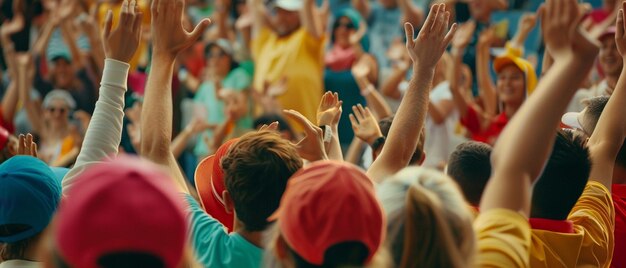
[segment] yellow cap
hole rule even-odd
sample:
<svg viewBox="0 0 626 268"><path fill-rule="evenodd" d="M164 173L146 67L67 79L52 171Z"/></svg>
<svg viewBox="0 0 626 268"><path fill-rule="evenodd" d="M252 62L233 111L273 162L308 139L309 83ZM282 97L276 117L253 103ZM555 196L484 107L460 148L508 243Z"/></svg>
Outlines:
<svg viewBox="0 0 626 268"><path fill-rule="evenodd" d="M494 61L494 68L497 74L505 67L509 65L514 65L520 69L525 75L526 84L525 82L527 96L530 95L534 90L536 86L537 82L537 77L533 65L522 57L521 58L522 50L514 47L507 43L506 48L506 52L501 55L497 56Z"/></svg>

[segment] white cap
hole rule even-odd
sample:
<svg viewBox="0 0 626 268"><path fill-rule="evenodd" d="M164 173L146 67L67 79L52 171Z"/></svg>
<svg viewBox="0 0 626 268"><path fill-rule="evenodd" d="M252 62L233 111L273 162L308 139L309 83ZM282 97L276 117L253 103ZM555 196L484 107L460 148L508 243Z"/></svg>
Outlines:
<svg viewBox="0 0 626 268"><path fill-rule="evenodd" d="M580 113L576 112L571 112L564 114L561 119L561 122L565 125L571 128L576 129L583 130L582 124L580 122L579 117Z"/></svg>
<svg viewBox="0 0 626 268"><path fill-rule="evenodd" d="M301 0L276 0L276 7L289 11L300 11L303 7L303 1Z"/></svg>

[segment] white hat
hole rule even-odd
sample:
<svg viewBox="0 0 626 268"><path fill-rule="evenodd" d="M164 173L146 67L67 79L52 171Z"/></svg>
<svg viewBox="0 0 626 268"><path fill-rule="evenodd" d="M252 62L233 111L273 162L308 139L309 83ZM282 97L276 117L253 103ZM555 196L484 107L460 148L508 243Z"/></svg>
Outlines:
<svg viewBox="0 0 626 268"><path fill-rule="evenodd" d="M303 7L303 1L301 0L276 0L276 7L289 11L298 11L302 9Z"/></svg>
<svg viewBox="0 0 626 268"><path fill-rule="evenodd" d="M76 102L73 98L66 90L56 89L55 89L46 94L46 95L43 102L43 107L47 108L51 105L53 100L63 100L70 109L72 110L76 109Z"/></svg>
<svg viewBox="0 0 626 268"><path fill-rule="evenodd" d="M561 119L562 124L563 124L571 128L580 130L584 130L580 121L580 113L576 112L570 112L565 114L564 114Z"/></svg>

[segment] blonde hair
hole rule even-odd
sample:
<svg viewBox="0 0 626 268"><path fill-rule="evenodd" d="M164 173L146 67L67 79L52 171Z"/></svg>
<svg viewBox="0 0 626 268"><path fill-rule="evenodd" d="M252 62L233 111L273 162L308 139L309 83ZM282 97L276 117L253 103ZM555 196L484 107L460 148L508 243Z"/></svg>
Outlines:
<svg viewBox="0 0 626 268"><path fill-rule="evenodd" d="M471 264L475 255L475 238L472 226L473 217L457 185L451 179L441 172L418 167L407 167L383 183L379 192L381 200L387 211L390 227L388 244L396 254L395 259L399 267L465 267Z"/></svg>

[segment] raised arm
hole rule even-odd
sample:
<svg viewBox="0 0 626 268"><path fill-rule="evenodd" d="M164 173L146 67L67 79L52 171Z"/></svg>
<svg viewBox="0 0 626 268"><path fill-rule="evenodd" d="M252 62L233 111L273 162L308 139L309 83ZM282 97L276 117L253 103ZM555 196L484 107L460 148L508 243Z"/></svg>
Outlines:
<svg viewBox="0 0 626 268"><path fill-rule="evenodd" d="M490 64L490 48L495 38L493 29L487 29L480 34L477 48L476 65L476 71L479 94L483 101L485 110L483 111L490 116L495 116L497 113L497 98L496 87L491 77Z"/></svg>
<svg viewBox="0 0 626 268"><path fill-rule="evenodd" d="M81 151L77 158L75 165L66 176L63 181L63 190L67 191L75 181L79 174L88 167L109 157L116 156L121 139L124 114L124 97L127 87L126 83L130 66L128 63L135 53L141 39L141 23L143 14L139 10L134 1L125 0L122 6L119 26L112 31L112 12L108 13L106 19L102 36L104 51L106 58L102 77L99 97L92 117L86 132Z"/></svg>
<svg viewBox="0 0 626 268"><path fill-rule="evenodd" d="M537 19L537 15L532 13L527 13L522 16L519 21L517 30L514 36L511 40L511 46L521 49L524 49L524 44L529 34L534 28L536 24Z"/></svg>
<svg viewBox="0 0 626 268"><path fill-rule="evenodd" d="M19 100L23 103L27 116L27 117L31 124L33 129L33 133L41 135L45 135L44 130L44 123L41 116L42 112L41 106L38 102L31 100L30 94L36 71L35 70L35 64L30 54L25 53L18 56L17 61L17 80L16 78Z"/></svg>
<svg viewBox="0 0 626 268"><path fill-rule="evenodd" d="M447 66L448 72L448 78L450 81L450 88L456 108L459 112L460 117L463 118L467 112L469 105L468 101L461 92L461 86L459 82L461 77L462 58L475 30L476 26L475 21L468 21L460 26L458 31L452 44L451 55L451 64Z"/></svg>
<svg viewBox="0 0 626 268"><path fill-rule="evenodd" d="M16 59L16 52L14 48L14 44L11 39L10 36L22 30L24 26L24 19L21 13L16 13L11 21L5 22L0 29L0 43L2 44L2 48L5 60L11 81L6 92L2 98L0 109L3 122L9 123L13 122L17 108L20 101L17 86L15 82L18 80L16 69L17 68Z"/></svg>
<svg viewBox="0 0 626 268"><path fill-rule="evenodd" d="M370 0L352 0L352 4L353 8L357 10L363 17L363 18L368 19L371 13L371 7L369 1Z"/></svg>
<svg viewBox="0 0 626 268"><path fill-rule="evenodd" d="M424 14L423 10L414 4L412 0L397 0L399 6L402 12L402 18L403 16L405 22L408 22L415 26L419 28L422 25Z"/></svg>
<svg viewBox="0 0 626 268"><path fill-rule="evenodd" d="M187 32L182 25L184 9L184 0L153 0L151 8L153 43L152 69L148 77L142 113L141 128L141 152L142 156L167 168L180 191L189 192L182 173L171 151L172 125L173 116L172 97L172 90L171 86L175 59L180 52L194 44L202 35L211 21L205 18L192 32Z"/></svg>
<svg viewBox="0 0 626 268"><path fill-rule="evenodd" d="M554 65L540 82L534 94L528 98L505 128L495 146L491 157L493 173L485 190L481 203L481 213L493 209L500 208L520 212L528 217L530 208L530 190L532 182L540 175L555 140L555 129L559 124L559 120L570 100L585 76L592 66L599 48L579 30L578 23L580 14L575 0L548 0L540 12L542 24L542 30L547 46L555 57ZM528 131L529 124L533 126L532 131Z"/></svg>
<svg viewBox="0 0 626 268"><path fill-rule="evenodd" d="M404 24L407 40L407 49L413 61L413 76L410 82L406 95L402 101L390 130L386 143L382 150L381 154L373 163L367 172L372 180L379 181L407 166L415 150L427 113L430 87L434 76L434 68L452 39L457 28L455 23L448 31L448 22L450 14L442 3L433 6L420 33L417 38L413 40L413 26L409 23Z"/></svg>
<svg viewBox="0 0 626 268"><path fill-rule="evenodd" d="M302 26L315 38L320 38L323 34L324 29L322 29L322 25L318 14L316 5L315 0L304 0L304 5L300 12L300 18Z"/></svg>
<svg viewBox="0 0 626 268"><path fill-rule="evenodd" d="M612 181L614 164L618 153L626 137L626 116L624 116L624 107L626 107L626 67L622 72L619 78L615 89L602 113L595 129L587 144L593 161L593 164L590 176L590 180L595 180L603 184L610 192ZM625 61L626 59L626 20L624 16L624 11L626 8L626 2L623 2L621 8L618 13L616 23L616 31L615 38L618 50Z"/></svg>
<svg viewBox="0 0 626 268"><path fill-rule="evenodd" d="M327 126L331 127L332 137L329 142L325 142L326 149L329 159L339 161L343 161L343 155L341 146L339 141L338 126L342 112L342 106L343 102L339 100L338 93L325 92L321 100L317 112L317 122L318 126Z"/></svg>

